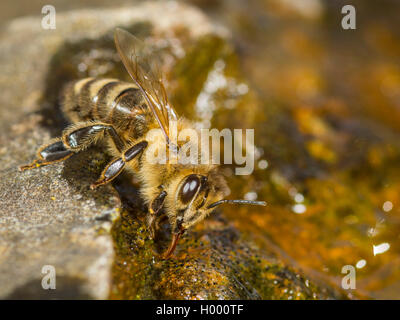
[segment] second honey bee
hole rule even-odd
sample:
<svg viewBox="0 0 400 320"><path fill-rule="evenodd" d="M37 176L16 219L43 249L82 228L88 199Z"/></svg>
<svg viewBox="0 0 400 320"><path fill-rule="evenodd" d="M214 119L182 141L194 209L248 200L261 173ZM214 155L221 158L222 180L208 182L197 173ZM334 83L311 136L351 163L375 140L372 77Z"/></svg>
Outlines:
<svg viewBox="0 0 400 320"><path fill-rule="evenodd" d="M61 136L40 147L37 154L38 158L28 165L20 167L22 171L62 161L96 143L102 144L107 152L113 156L113 160L106 166L98 180L91 185L92 189L108 183L118 176L125 169L131 171L141 182L141 194L148 208L148 228L152 237L155 233L156 221L165 214L171 226L172 236L171 242L163 257L167 258L173 253L180 237L187 229L201 221L213 211L215 207L223 203L242 203L265 205L264 201L230 200L223 199L227 194L227 185L217 166L210 164L184 164L177 162L155 163L149 159L145 150L150 147L148 134L152 128L162 130L163 138L151 143L165 143L167 148L177 152L181 146L172 143L168 134L171 120L176 122L178 131L193 127L191 122L182 117L178 117L175 111L168 102L166 91L160 78L156 76L155 68L138 54L144 46L142 42L126 31L117 28L114 37L118 52L128 72L134 81L132 84L114 79L101 79L87 78L68 84L64 91L61 104L63 112L72 124L64 130Z"/></svg>

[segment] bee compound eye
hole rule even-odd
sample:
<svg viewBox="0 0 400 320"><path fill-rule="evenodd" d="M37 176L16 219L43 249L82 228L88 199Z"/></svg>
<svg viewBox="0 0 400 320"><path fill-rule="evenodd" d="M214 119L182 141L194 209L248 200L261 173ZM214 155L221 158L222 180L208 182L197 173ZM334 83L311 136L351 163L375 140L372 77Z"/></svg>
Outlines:
<svg viewBox="0 0 400 320"><path fill-rule="evenodd" d="M187 176L181 188L180 194L180 198L182 202L186 204L186 203L190 202L197 192L201 184L200 179L197 175L193 174L188 176Z"/></svg>

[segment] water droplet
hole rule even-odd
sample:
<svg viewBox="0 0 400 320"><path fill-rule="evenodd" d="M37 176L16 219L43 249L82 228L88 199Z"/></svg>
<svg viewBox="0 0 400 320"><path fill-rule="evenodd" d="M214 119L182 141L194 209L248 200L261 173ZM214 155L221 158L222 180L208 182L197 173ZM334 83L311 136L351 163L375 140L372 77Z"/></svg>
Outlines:
<svg viewBox="0 0 400 320"><path fill-rule="evenodd" d="M268 164L267 160L260 160L258 163L258 167L261 169L265 169L267 168L269 164Z"/></svg>
<svg viewBox="0 0 400 320"><path fill-rule="evenodd" d="M298 203L302 203L304 201L304 197L301 193L297 193L294 197L294 201Z"/></svg>
<svg viewBox="0 0 400 320"><path fill-rule="evenodd" d="M244 200L249 200L253 201L257 199L257 193L253 191L246 193L244 197L246 199Z"/></svg>
<svg viewBox="0 0 400 320"><path fill-rule="evenodd" d="M366 260L362 259L360 260L356 263L356 267L359 269L363 269L361 268L365 267L366 263L367 263Z"/></svg>
<svg viewBox="0 0 400 320"><path fill-rule="evenodd" d="M303 214L306 210L306 206L302 204L296 204L292 206L292 211L297 214Z"/></svg>
<svg viewBox="0 0 400 320"><path fill-rule="evenodd" d="M388 212L392 210L393 209L393 205L391 201L386 201L384 202L382 207L385 212Z"/></svg>
<svg viewBox="0 0 400 320"><path fill-rule="evenodd" d="M385 252L390 249L390 244L388 243L382 243L380 244L375 246L374 244L373 247L373 253L375 257L377 254L381 254Z"/></svg>

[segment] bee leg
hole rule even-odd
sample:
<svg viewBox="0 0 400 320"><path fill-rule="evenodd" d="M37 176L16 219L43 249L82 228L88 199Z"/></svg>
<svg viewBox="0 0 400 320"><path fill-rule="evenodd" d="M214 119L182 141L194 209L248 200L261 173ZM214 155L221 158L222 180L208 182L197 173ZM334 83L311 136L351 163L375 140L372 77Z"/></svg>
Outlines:
<svg viewBox="0 0 400 320"><path fill-rule="evenodd" d="M155 226L157 215L163 206L165 199L167 195L167 192L163 190L164 191L161 191L159 195L154 198L151 202L149 206L149 214L147 217L147 223L151 238L155 239Z"/></svg>
<svg viewBox="0 0 400 320"><path fill-rule="evenodd" d="M37 155L38 155L38 159L34 160L31 164L20 167L20 171L31 169L42 166L51 164L65 160L75 153L84 150L99 139L102 138L105 132L109 133L114 142L115 146L121 151L124 145L123 142L111 125L99 122L82 122L65 129L61 138L57 138L39 148Z"/></svg>
<svg viewBox="0 0 400 320"><path fill-rule="evenodd" d="M122 153L121 157L113 160L109 163L103 171L99 179L95 183L91 185L91 189L94 189L101 185L107 184L119 175L122 171L126 163L133 160L147 147L148 143L147 141L141 141L133 146L129 147Z"/></svg>
<svg viewBox="0 0 400 320"><path fill-rule="evenodd" d="M70 149L76 151L81 151L85 149L99 140L103 138L105 133L109 134L117 148L121 153L124 147L124 143L117 133L112 125L100 122L82 122L71 126L63 131L62 139L65 145Z"/></svg>
<svg viewBox="0 0 400 320"><path fill-rule="evenodd" d="M46 144L39 148L37 155L38 159L34 160L31 164L22 166L18 169L21 171L27 170L35 168L42 166L51 164L65 160L71 156L74 152L68 149L60 138L56 138L58 139L53 139L50 143Z"/></svg>

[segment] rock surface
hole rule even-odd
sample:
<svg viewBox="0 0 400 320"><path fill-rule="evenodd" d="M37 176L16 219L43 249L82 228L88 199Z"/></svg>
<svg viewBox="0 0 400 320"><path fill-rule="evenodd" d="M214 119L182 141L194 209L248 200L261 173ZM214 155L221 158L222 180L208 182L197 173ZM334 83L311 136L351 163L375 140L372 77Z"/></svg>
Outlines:
<svg viewBox="0 0 400 320"><path fill-rule="evenodd" d="M224 30L213 25L197 10L184 5L170 2L141 4L132 8L76 11L57 15L57 29L53 31L40 29L39 17L14 20L0 38L0 83L2 94L0 98L0 284L0 298L116 298L205 299L209 298L232 299L295 299L332 298L340 296L335 290L317 286L299 272L282 263L270 252L261 249L240 232L219 213L188 234L182 241L174 258L167 261L158 260L158 252L166 246L168 230L162 231L160 241L156 243L149 239L141 218L143 214L139 202L129 198L138 191L126 183L126 176L114 184L91 192L88 187L98 176L108 157L95 148L75 156L63 163L21 173L17 171L18 166L31 161L39 145L60 134L64 122L57 107L57 96L62 85L69 80L86 76L116 76L127 79L113 47L112 31L115 26L123 26L139 35L153 35L154 39L165 37L175 41L174 55L179 61L180 51L186 52L184 63L179 64L174 73L178 80L171 83L171 87L185 93L176 99L177 104L193 100L206 81L208 73L221 58L228 66L235 60L222 38L228 36ZM43 290L41 286L43 265L52 265L56 268L57 290ZM205 75L189 85L180 76L197 70ZM119 219L119 207L124 207Z"/></svg>

